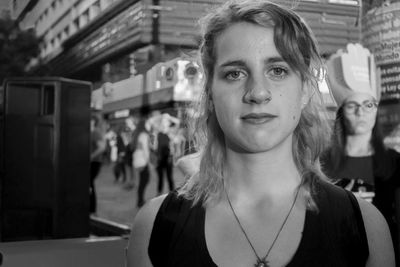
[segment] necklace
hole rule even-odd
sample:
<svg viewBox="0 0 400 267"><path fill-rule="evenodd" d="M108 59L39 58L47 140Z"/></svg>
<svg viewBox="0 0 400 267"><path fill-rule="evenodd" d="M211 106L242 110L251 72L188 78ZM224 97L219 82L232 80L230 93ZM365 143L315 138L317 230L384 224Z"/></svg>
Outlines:
<svg viewBox="0 0 400 267"><path fill-rule="evenodd" d="M254 263L254 267L269 267L267 259L269 255L269 254L278 238L289 217L294 206L296 202L298 194L300 190L300 185L296 192L293 203L292 203L288 213L287 214L276 235L272 243L265 256L261 258L257 253L247 234L242 225L237 215L236 214L231 202L228 194L225 187L225 183L223 181L223 185L227 200L234 216L238 224L246 239L254 253L257 259L257 261L255 265Z"/></svg>

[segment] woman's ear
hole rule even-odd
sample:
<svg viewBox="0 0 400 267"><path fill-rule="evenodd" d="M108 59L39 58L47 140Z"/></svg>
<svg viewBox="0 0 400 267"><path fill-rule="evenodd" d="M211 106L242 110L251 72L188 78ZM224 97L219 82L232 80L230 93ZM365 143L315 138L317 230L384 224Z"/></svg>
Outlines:
<svg viewBox="0 0 400 267"><path fill-rule="evenodd" d="M301 103L301 109L305 109L304 108L310 101L313 95L312 89L308 84L304 84L302 92Z"/></svg>
<svg viewBox="0 0 400 267"><path fill-rule="evenodd" d="M303 109L307 106L310 101L311 97L308 95L303 95L302 100L301 108Z"/></svg>

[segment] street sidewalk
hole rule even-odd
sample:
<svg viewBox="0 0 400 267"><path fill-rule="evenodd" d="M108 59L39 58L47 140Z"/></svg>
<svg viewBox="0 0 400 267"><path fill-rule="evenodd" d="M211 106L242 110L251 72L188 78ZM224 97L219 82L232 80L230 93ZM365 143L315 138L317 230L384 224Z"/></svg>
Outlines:
<svg viewBox="0 0 400 267"><path fill-rule="evenodd" d="M114 182L114 177L112 170L114 163L103 164L99 175L96 179L95 182L97 198L97 216L101 218L125 225L131 226L134 218L138 210L136 206L137 202L137 194L138 182L136 177L135 180L135 187L129 190L125 189L121 182L117 183ZM145 192L145 199L148 200L156 196L157 196L157 191L158 177L153 165L150 170L150 180ZM174 178L175 186L179 186L185 180L182 174L178 169L174 168L173 176ZM164 177L164 184L163 193L167 193L169 190L166 177Z"/></svg>

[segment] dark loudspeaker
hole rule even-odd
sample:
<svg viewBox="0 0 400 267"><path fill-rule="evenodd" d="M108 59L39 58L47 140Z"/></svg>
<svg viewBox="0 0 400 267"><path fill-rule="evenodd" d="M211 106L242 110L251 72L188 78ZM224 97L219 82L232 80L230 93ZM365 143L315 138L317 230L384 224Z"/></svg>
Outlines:
<svg viewBox="0 0 400 267"><path fill-rule="evenodd" d="M2 97L0 103L0 241L15 241L61 238L87 237L89 233L89 196L90 150L90 111L91 83L61 78L39 78L9 79L4 82Z"/></svg>

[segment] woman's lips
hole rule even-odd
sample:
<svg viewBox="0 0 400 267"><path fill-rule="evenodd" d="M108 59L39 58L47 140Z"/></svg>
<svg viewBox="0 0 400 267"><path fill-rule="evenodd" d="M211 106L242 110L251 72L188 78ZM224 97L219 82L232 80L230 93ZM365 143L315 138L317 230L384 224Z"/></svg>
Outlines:
<svg viewBox="0 0 400 267"><path fill-rule="evenodd" d="M275 116L275 115L267 113L250 113L241 117L242 120L247 123L254 124L261 124L266 123L272 120L278 116Z"/></svg>

